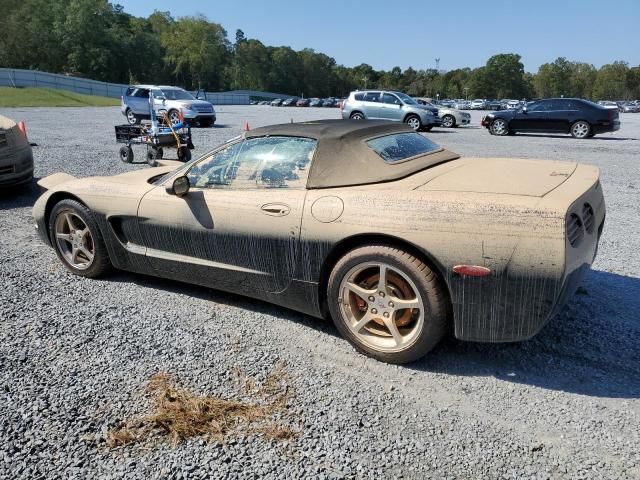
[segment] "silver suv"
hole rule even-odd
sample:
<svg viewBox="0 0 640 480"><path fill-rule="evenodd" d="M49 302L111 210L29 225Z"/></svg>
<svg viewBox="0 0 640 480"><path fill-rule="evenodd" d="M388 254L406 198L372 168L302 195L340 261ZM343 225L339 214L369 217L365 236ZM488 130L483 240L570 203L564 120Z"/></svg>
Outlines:
<svg viewBox="0 0 640 480"><path fill-rule="evenodd" d="M191 93L178 87L147 85L135 85L128 88L122 98L121 112L126 116L129 123L133 125L139 123L141 119L150 119L149 93L153 95L153 104L156 115L161 112L166 112L173 123L178 123L180 110L187 123L205 126L212 126L216 120L216 115L213 105L208 101L194 97Z"/></svg>
<svg viewBox="0 0 640 480"><path fill-rule="evenodd" d="M421 105L404 93L392 91L372 90L351 92L347 100L342 104L341 109L343 119L382 119L405 122L416 131L423 130L429 131L432 127L442 125L437 113L437 108Z"/></svg>

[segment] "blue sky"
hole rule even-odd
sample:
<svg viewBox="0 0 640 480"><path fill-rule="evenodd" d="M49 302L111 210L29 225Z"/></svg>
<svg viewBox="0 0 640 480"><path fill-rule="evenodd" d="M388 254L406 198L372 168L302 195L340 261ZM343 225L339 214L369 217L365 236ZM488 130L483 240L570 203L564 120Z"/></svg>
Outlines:
<svg viewBox="0 0 640 480"><path fill-rule="evenodd" d="M597 67L615 60L626 60L633 66L640 64L640 0L537 0L531 1L507 0L477 1L467 0L394 2L371 0L365 2L328 0L322 2L299 0L221 0L209 1L187 0L110 0L124 6L126 12L139 16L147 16L155 10L170 11L174 18L199 13L224 26L232 42L239 27L250 38L257 38L265 44L273 46L287 45L297 50L307 47L327 54L346 66L368 63L377 69L389 69L395 66L421 68L435 67L435 58L440 58L440 67L448 70L466 66L475 67L483 65L490 56L497 53L519 53L527 71L535 72L540 64L552 61L561 55L573 60L592 63Z"/></svg>

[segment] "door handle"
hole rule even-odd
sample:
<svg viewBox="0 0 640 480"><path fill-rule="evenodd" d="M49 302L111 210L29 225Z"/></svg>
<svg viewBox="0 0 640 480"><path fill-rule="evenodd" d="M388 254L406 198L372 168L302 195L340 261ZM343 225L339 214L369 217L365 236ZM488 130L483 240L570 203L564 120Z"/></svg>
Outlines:
<svg viewBox="0 0 640 480"><path fill-rule="evenodd" d="M290 208L287 204L273 203L261 205L261 209L265 214L273 216L287 216L290 212Z"/></svg>

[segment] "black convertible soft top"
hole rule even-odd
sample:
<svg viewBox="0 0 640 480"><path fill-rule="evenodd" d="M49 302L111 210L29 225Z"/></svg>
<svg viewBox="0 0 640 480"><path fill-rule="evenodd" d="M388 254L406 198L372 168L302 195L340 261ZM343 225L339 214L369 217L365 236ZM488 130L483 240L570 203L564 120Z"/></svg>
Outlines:
<svg viewBox="0 0 640 480"><path fill-rule="evenodd" d="M323 188L360 185L397 180L439 163L459 158L459 155L444 149L418 156L407 161L396 163L387 163L373 150L365 142L370 139L396 133L409 133L414 131L404 123L385 121L359 120L320 120L307 122L273 125L254 129L245 133L245 138L252 138L268 136L292 136L316 139L318 144L309 173L307 188Z"/></svg>

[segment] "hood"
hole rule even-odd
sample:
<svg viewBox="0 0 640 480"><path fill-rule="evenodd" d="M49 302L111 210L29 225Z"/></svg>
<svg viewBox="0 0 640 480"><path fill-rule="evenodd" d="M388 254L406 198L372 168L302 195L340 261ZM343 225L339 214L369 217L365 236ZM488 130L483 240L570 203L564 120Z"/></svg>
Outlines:
<svg viewBox="0 0 640 480"><path fill-rule="evenodd" d="M415 108L423 110L429 111L432 113L437 114L438 110L438 108L425 105L418 104L416 105L406 105L411 108Z"/></svg>
<svg viewBox="0 0 640 480"><path fill-rule="evenodd" d="M476 158L466 158L451 162L457 165L418 188L422 190L484 193L542 197L556 188L569 178L578 165L574 162L567 162L536 160L508 159Z"/></svg>
<svg viewBox="0 0 640 480"><path fill-rule="evenodd" d="M103 182L111 184L120 184L133 185L146 183L153 178L170 172L174 170L178 167L184 165L182 162L178 162L163 160L164 166L137 170L112 176L78 178L63 172L59 172L40 179L37 184L45 190L49 190L71 181L89 181L92 183Z"/></svg>

